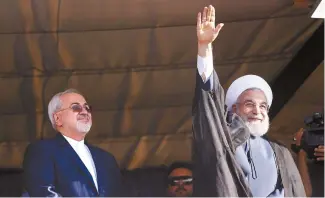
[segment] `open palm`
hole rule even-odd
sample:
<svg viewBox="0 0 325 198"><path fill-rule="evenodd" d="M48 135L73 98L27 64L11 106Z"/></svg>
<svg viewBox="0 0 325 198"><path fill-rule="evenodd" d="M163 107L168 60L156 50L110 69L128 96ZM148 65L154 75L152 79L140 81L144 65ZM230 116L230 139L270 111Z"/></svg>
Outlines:
<svg viewBox="0 0 325 198"><path fill-rule="evenodd" d="M216 28L215 25L215 11L214 7L210 5L209 7L205 7L202 14L200 13L198 13L197 20L197 32L198 42L202 44L209 44L213 42L215 40L219 33L223 25L222 23L218 24Z"/></svg>

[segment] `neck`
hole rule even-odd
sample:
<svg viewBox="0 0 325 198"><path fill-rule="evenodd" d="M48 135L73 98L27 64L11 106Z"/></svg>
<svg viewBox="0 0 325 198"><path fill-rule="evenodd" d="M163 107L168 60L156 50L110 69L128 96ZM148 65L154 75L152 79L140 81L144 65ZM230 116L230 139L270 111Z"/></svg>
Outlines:
<svg viewBox="0 0 325 198"><path fill-rule="evenodd" d="M59 132L63 135L70 138L75 140L77 141L81 141L85 139L86 133L75 132L71 131L67 131L62 129L58 129Z"/></svg>

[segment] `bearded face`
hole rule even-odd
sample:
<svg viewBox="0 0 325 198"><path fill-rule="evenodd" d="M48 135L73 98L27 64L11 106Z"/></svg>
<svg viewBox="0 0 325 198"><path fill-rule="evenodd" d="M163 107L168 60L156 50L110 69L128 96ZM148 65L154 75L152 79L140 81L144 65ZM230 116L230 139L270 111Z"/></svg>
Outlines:
<svg viewBox="0 0 325 198"><path fill-rule="evenodd" d="M260 137L267 133L267 132L269 128L269 117L267 114L265 118L260 120L261 119L255 119L254 116L248 116L244 115L240 117L244 120L244 121L249 130L251 135L254 136ZM255 121L252 121L253 120Z"/></svg>
<svg viewBox="0 0 325 198"><path fill-rule="evenodd" d="M54 114L54 116L56 123L57 130L58 130L64 135L69 137L73 137L79 139L83 139L90 130L92 125L92 121L91 106L87 104L86 100L80 94L74 93L68 93L61 96L60 99L62 104L62 108Z"/></svg>
<svg viewBox="0 0 325 198"><path fill-rule="evenodd" d="M267 132L269 128L269 124L268 107L266 98L263 91L262 91L258 89L251 89L244 91L238 98L237 102L233 107L234 112L235 112L242 118L246 125L249 129L252 136L258 136L258 137L262 136L267 133Z"/></svg>
<svg viewBox="0 0 325 198"><path fill-rule="evenodd" d="M92 124L91 122L85 122L87 123L78 120L76 124L76 128L78 132L83 133L88 133L90 131Z"/></svg>

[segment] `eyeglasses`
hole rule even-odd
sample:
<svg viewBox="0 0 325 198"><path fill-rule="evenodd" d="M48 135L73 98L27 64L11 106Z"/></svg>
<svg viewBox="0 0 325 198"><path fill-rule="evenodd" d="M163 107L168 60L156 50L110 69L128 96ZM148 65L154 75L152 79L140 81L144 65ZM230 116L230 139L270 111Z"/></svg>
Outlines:
<svg viewBox="0 0 325 198"><path fill-rule="evenodd" d="M250 109L256 108L258 106L260 110L260 111L264 112L268 112L269 108L267 104L265 103L257 104L251 101L246 101L242 103L237 103L239 104L243 104L245 108Z"/></svg>
<svg viewBox="0 0 325 198"><path fill-rule="evenodd" d="M81 113L83 110L83 108L89 113L93 112L92 111L92 109L90 105L86 104L85 103L82 107L82 105L78 103L72 103L70 106L70 107L63 109L60 110L55 113L60 112L68 109L72 109L73 112Z"/></svg>
<svg viewBox="0 0 325 198"><path fill-rule="evenodd" d="M193 182L193 178L190 176L177 176L173 177L169 177L168 180L168 184L172 186L181 185L181 184L186 185L191 185Z"/></svg>

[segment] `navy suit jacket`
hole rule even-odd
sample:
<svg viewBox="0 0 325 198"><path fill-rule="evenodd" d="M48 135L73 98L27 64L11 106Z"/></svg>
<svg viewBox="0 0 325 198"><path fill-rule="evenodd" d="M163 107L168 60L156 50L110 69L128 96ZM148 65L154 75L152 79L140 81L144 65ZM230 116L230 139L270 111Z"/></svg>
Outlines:
<svg viewBox="0 0 325 198"><path fill-rule="evenodd" d="M120 196L121 190L121 173L115 159L112 155L105 151L87 144L93 159L96 169L97 174L98 192L96 188L91 175L84 164L65 138L59 133L58 133L55 138L36 142L29 145L26 150L23 164L24 172L24 185L29 196L36 197L43 197L56 195L74 197L111 196Z"/></svg>

